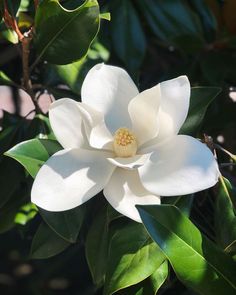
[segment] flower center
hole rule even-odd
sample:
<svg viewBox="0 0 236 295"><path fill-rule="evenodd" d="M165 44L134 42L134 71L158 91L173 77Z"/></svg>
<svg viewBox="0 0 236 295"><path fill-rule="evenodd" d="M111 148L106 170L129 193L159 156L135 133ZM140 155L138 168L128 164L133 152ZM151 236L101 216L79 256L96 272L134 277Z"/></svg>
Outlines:
<svg viewBox="0 0 236 295"><path fill-rule="evenodd" d="M113 146L115 154L119 157L131 157L135 155L137 151L137 140L135 135L127 128L120 128L115 132Z"/></svg>

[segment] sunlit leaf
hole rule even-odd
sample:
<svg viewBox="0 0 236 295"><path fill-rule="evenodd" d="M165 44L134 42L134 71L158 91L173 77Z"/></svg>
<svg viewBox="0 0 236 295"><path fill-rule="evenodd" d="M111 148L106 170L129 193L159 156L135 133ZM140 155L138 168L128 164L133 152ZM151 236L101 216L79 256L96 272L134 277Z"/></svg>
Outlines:
<svg viewBox="0 0 236 295"><path fill-rule="evenodd" d="M236 265L230 257L222 252L219 248L204 236L188 218L179 211L176 207L168 205L162 205L158 206L137 206L141 217L144 224L153 240L157 243L170 262L177 276L187 287L191 288L200 294L209 295L215 294L219 295L228 294L233 295L236 291Z"/></svg>
<svg viewBox="0 0 236 295"><path fill-rule="evenodd" d="M158 247L150 238L147 234L142 224L136 223L132 223L121 229L116 232L111 239L109 256L107 264L107 268L104 293L105 295L112 294L119 290L138 283L150 276L163 262L165 258Z"/></svg>
<svg viewBox="0 0 236 295"><path fill-rule="evenodd" d="M32 139L18 144L6 152L5 155L6 155L16 160L25 167L25 168L33 178L35 177L38 171L43 164L48 159L50 155L56 152L61 149L61 147L56 141L44 139Z"/></svg>

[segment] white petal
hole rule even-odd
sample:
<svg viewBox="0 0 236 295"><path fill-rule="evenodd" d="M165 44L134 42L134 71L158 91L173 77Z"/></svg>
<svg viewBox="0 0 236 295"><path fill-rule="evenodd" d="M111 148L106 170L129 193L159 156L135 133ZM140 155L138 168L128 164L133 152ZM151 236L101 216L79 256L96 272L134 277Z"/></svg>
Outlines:
<svg viewBox="0 0 236 295"><path fill-rule="evenodd" d="M160 128L158 136L159 141L171 135L176 135L179 131L185 120L186 119L189 107L190 95L190 84L188 78L185 76L180 76L180 77L160 83L161 93L161 101L160 110L158 115L160 122Z"/></svg>
<svg viewBox="0 0 236 295"><path fill-rule="evenodd" d="M142 222L141 221L139 214L135 206L137 204L141 205L160 204L160 197L154 195L148 192L141 184L137 170L128 170L120 168L117 168L114 172L110 180L103 191L106 198L111 205L116 210L122 214L138 222Z"/></svg>
<svg viewBox="0 0 236 295"><path fill-rule="evenodd" d="M160 103L161 96L160 89L160 84L156 86L144 91L135 97L129 104L128 108L132 123L132 130L137 137L139 146L157 136L159 128L158 119L158 114Z"/></svg>
<svg viewBox="0 0 236 295"><path fill-rule="evenodd" d="M128 169L136 169L142 166L147 160L150 156L150 154L144 154L142 155L136 155L132 157L123 158L119 157L115 158L108 158L109 161L116 166Z"/></svg>
<svg viewBox="0 0 236 295"><path fill-rule="evenodd" d="M141 181L145 187L147 189L153 193L163 196L168 196L183 195L192 193L206 189L216 184L219 174L217 163L213 155L208 147L192 137L183 135L178 135L173 137L161 144L156 146L153 153L143 166L138 169L140 174Z"/></svg>
<svg viewBox="0 0 236 295"><path fill-rule="evenodd" d="M108 149L111 150L113 149L112 143L113 141L113 137L107 128L104 121L104 117L102 113L97 111L93 108L92 107L85 104L86 103L81 103L79 106L83 120L85 125L85 129L89 142L90 146L101 149L102 148Z"/></svg>
<svg viewBox="0 0 236 295"><path fill-rule="evenodd" d="M110 132L113 133L120 127L124 127L131 128L131 121L128 112L128 104L130 100L138 94L138 90L134 83L126 71L118 67L110 66L102 64L98 64L91 69L88 73L83 83L81 93L82 98L82 102L87 104L104 114L105 122Z"/></svg>
<svg viewBox="0 0 236 295"><path fill-rule="evenodd" d="M88 145L86 136L83 129L82 119L78 105L80 104L72 99L66 98L58 100L51 104L49 111L49 117L51 126L54 133L57 139L64 148L72 148L85 147Z"/></svg>
<svg viewBox="0 0 236 295"><path fill-rule="evenodd" d="M102 190L108 181L115 167L105 159L111 154L93 151L78 149L72 149L70 150L62 150L53 155L40 169L33 184L31 195L31 201L38 206L49 211L62 211L70 209L82 204Z"/></svg>

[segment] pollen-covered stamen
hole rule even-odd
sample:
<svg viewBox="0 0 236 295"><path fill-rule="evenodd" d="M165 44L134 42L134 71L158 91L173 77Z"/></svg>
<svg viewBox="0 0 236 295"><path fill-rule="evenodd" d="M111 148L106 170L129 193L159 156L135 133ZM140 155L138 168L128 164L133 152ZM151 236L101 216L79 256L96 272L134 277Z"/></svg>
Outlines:
<svg viewBox="0 0 236 295"><path fill-rule="evenodd" d="M127 128L120 128L115 132L113 145L115 154L119 157L131 157L135 155L137 151L137 140L135 135Z"/></svg>

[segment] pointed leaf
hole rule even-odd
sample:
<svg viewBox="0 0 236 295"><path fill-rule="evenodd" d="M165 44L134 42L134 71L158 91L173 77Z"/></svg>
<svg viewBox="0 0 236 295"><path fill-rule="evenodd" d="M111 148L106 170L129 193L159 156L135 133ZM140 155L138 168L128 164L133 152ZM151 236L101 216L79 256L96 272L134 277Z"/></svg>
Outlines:
<svg viewBox="0 0 236 295"><path fill-rule="evenodd" d="M56 255L65 250L70 244L70 243L66 241L57 235L46 223L42 222L39 227L33 239L31 249L31 258L36 259L45 259Z"/></svg>
<svg viewBox="0 0 236 295"><path fill-rule="evenodd" d="M231 185L229 181L225 178L221 177L219 184L219 191L217 197L215 213L215 218L216 234L217 240L219 245L224 249L229 247L228 251L232 248L232 244L236 239L236 216L235 214L232 200L235 196Z"/></svg>
<svg viewBox="0 0 236 295"><path fill-rule="evenodd" d="M158 244L170 262L177 276L186 286L191 288L200 294L209 295L215 294L220 295L228 294L233 295L236 291L236 265L231 258L219 249L199 231L193 223L174 206L166 205L158 206L137 206L141 217L144 224L153 240Z"/></svg>
<svg viewBox="0 0 236 295"><path fill-rule="evenodd" d="M181 128L180 133L183 134L194 135L199 129L201 125L205 115L207 109L209 105L216 97L221 91L221 89L216 87L193 87L191 90L190 106L189 108L188 115L182 127Z"/></svg>
<svg viewBox="0 0 236 295"><path fill-rule="evenodd" d="M39 208L39 212L43 219L48 225L52 230L64 239L72 243L76 242L84 217L84 209L86 209L82 206L80 206L73 209L61 212L50 212Z"/></svg>
<svg viewBox="0 0 236 295"><path fill-rule="evenodd" d="M25 168L33 178L35 177L38 171L43 164L48 159L50 155L61 149L61 147L56 141L44 139L33 139L31 140L25 141L18 144L6 152L5 155L6 155L16 160L25 167Z"/></svg>
<svg viewBox="0 0 236 295"><path fill-rule="evenodd" d="M84 4L73 10L68 10L62 7L58 0L43 0L39 6L36 13L35 24L36 33L35 40L35 45L39 54L37 60L42 58L54 64L67 64L80 59L85 56L91 43L98 33L100 22L99 11L99 7L96 0L86 0Z"/></svg>
<svg viewBox="0 0 236 295"><path fill-rule="evenodd" d="M132 223L121 229L116 232L111 239L109 256L107 266L106 279L104 289L104 295L109 295L114 293L119 290L138 283L142 281L151 275L163 262L165 258L158 247L150 238L147 234L142 224L132 222Z"/></svg>

